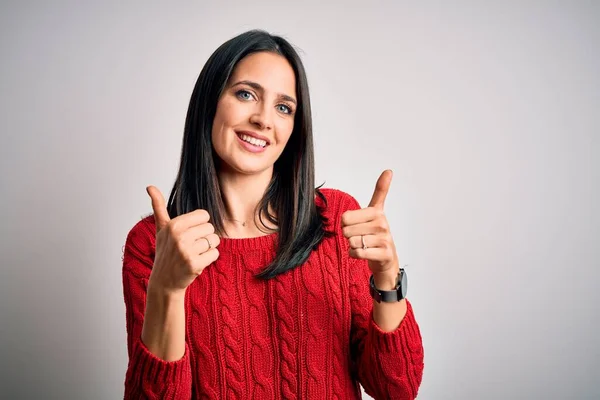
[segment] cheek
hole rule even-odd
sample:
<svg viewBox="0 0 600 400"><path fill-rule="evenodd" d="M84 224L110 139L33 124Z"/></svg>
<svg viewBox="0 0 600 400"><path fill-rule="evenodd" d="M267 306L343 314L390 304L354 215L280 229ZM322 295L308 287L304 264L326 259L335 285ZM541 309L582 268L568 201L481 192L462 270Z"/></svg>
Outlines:
<svg viewBox="0 0 600 400"><path fill-rule="evenodd" d="M278 138L278 142L283 144L288 142L291 135L293 131L294 125L293 120L289 122L287 122L287 121L280 124L277 128L277 132L279 133Z"/></svg>
<svg viewBox="0 0 600 400"><path fill-rule="evenodd" d="M222 121L219 117L219 115L216 115L214 120L213 123L211 133L211 137L213 144L214 144L218 143L218 140L221 135L220 134L221 130L223 129L223 125Z"/></svg>
<svg viewBox="0 0 600 400"><path fill-rule="evenodd" d="M231 104L226 101L221 100L218 104L215 116L213 121L212 136L213 141L218 141L222 131L233 124L233 116Z"/></svg>
<svg viewBox="0 0 600 400"><path fill-rule="evenodd" d="M225 125L234 125L239 122L239 120L243 118L246 111L245 107L235 100L229 97L224 97L219 103L217 109L217 115Z"/></svg>

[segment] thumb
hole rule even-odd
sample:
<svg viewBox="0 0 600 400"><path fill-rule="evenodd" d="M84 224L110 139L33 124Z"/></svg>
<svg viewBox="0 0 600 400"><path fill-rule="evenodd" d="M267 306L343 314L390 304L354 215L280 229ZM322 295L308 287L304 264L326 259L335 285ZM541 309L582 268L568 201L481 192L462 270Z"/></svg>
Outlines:
<svg viewBox="0 0 600 400"><path fill-rule="evenodd" d="M148 186L146 190L151 199L155 220L156 225L157 233L170 221L170 218L166 207L165 200L162 194L159 189L153 186Z"/></svg>
<svg viewBox="0 0 600 400"><path fill-rule="evenodd" d="M377 181L373 195L368 207L375 207L383 209L386 197L388 193L392 178L393 174L392 170L385 170L380 176Z"/></svg>

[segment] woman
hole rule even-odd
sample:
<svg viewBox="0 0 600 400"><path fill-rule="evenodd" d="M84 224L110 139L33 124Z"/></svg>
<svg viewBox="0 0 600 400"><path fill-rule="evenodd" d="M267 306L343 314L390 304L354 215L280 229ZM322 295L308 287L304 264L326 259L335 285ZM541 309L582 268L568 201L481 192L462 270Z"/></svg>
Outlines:
<svg viewBox="0 0 600 400"><path fill-rule="evenodd" d="M404 297L407 276L399 271L398 259L383 209L392 171L385 171L378 181L370 206L362 210L354 198L338 190L315 188L310 102L306 75L299 56L285 39L260 31L249 31L222 44L209 59L196 82L187 114L179 172L167 205L157 187L147 187L154 213L137 223L128 234L123 259L123 280L127 317L129 363L125 383L125 397L172 399L209 398L307 399L360 398L359 382L375 398L411 399L416 396L424 368L421 336L410 305Z"/></svg>

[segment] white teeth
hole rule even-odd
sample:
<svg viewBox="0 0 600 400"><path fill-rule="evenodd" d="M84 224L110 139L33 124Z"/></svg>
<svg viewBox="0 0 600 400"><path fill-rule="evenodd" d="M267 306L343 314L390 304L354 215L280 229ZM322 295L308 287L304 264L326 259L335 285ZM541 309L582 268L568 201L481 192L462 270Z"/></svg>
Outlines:
<svg viewBox="0 0 600 400"><path fill-rule="evenodd" d="M257 146L264 147L265 147L267 143L266 141L254 138L247 135L241 134L240 136L242 140L243 140Z"/></svg>

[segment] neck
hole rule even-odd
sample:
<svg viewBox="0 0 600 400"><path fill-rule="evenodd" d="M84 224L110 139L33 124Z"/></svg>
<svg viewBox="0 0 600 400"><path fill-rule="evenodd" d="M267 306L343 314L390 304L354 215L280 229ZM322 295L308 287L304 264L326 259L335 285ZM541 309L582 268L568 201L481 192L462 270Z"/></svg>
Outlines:
<svg viewBox="0 0 600 400"><path fill-rule="evenodd" d="M243 236L250 235L255 236L260 232L257 206L264 195L271 180L273 171L272 168L255 174L241 174L237 172L228 170L219 172L219 182L222 194L226 212L224 224L226 230L229 236ZM263 214L263 221L266 221Z"/></svg>

